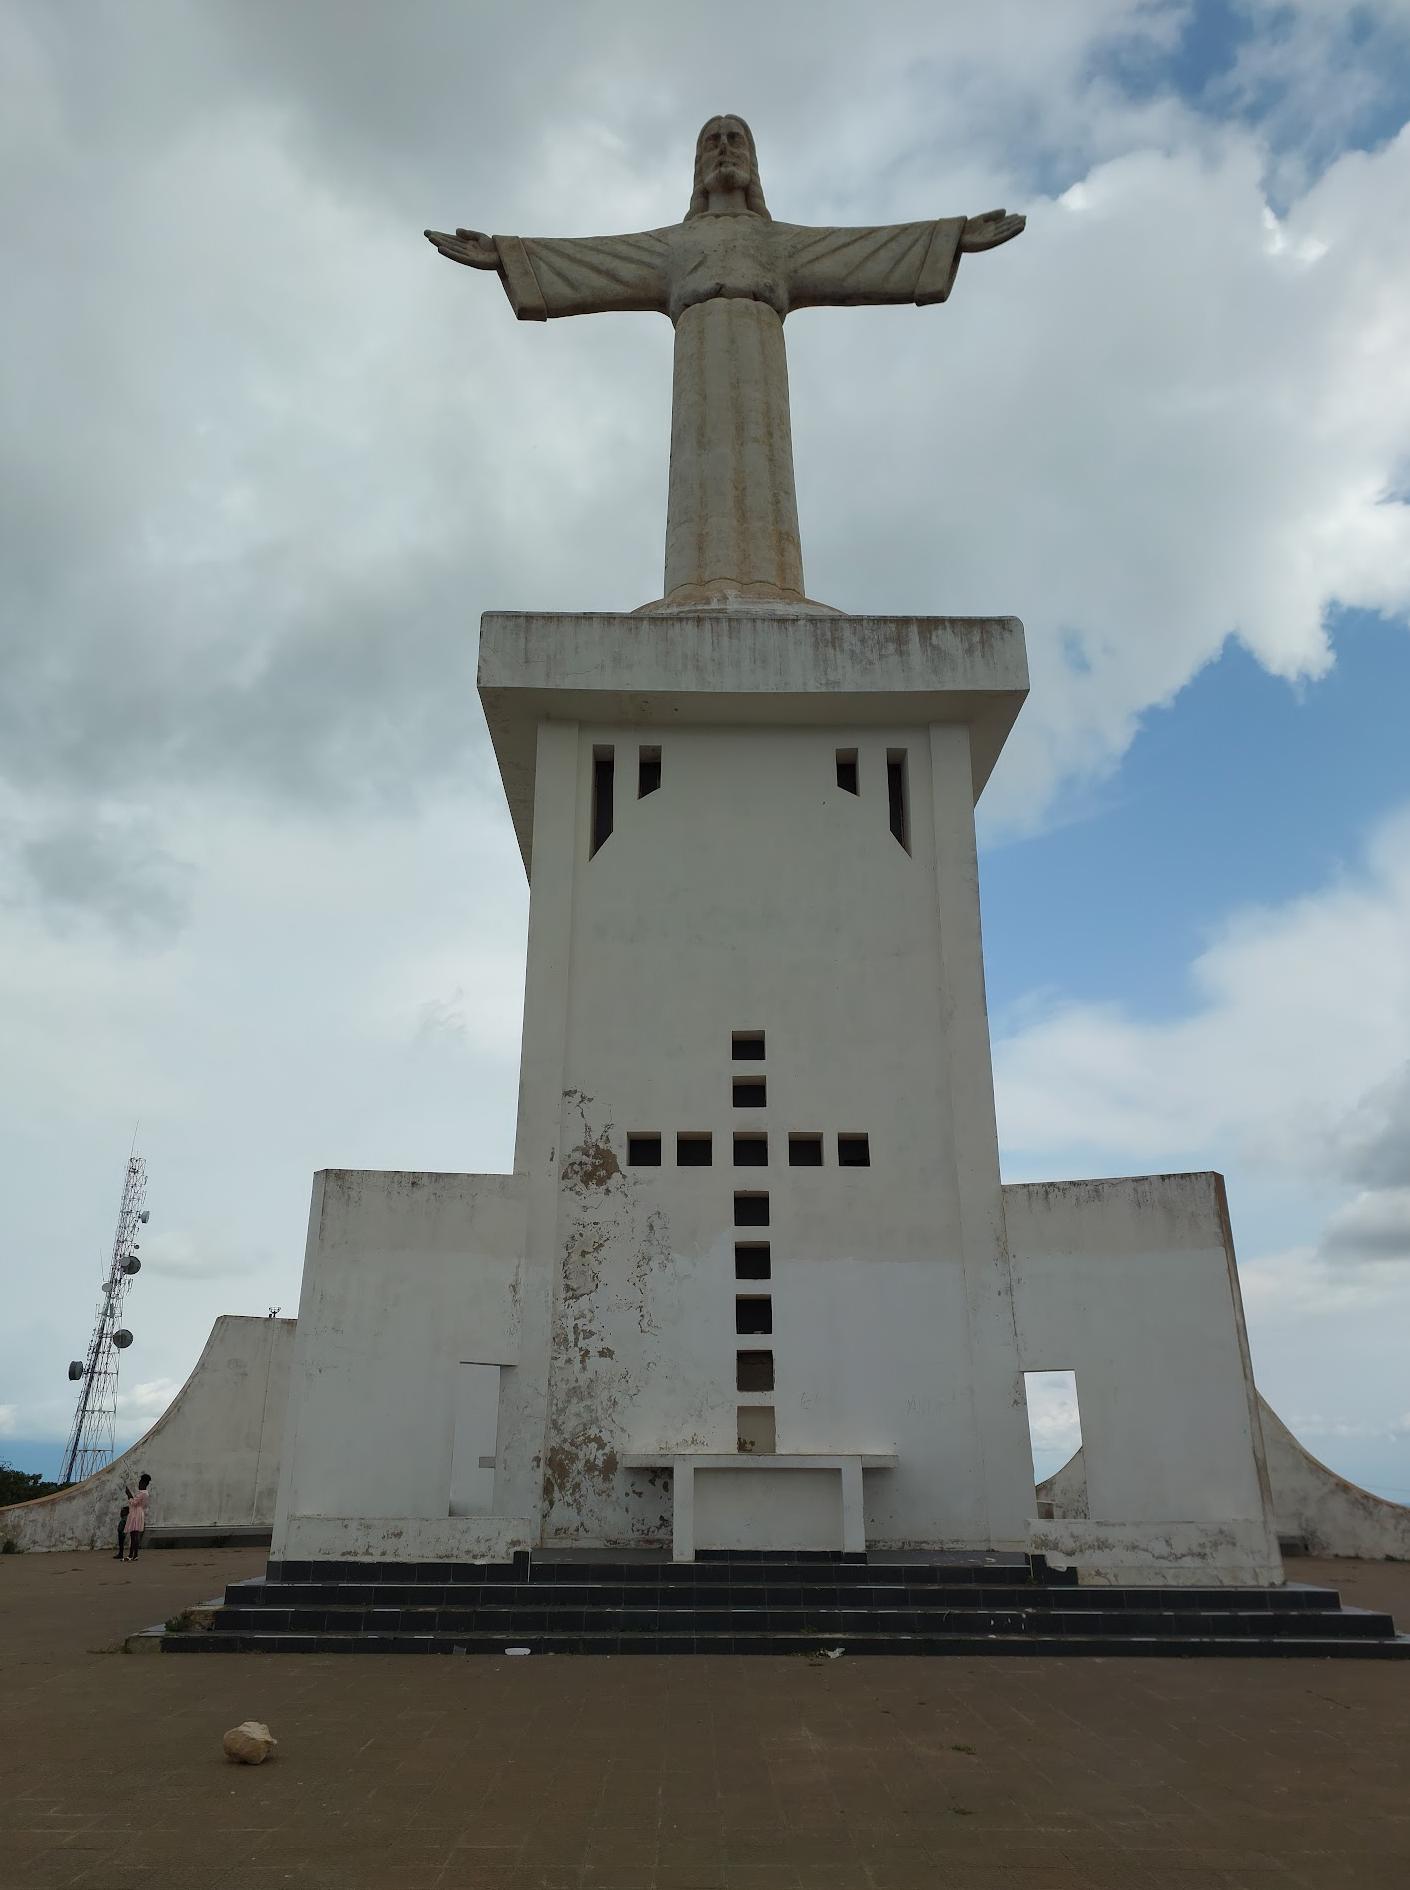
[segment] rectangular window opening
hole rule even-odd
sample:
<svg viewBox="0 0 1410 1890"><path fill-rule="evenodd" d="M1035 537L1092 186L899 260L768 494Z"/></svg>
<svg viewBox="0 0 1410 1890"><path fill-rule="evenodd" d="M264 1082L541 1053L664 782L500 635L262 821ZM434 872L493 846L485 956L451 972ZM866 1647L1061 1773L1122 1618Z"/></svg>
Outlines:
<svg viewBox="0 0 1410 1890"><path fill-rule="evenodd" d="M613 831L614 749L611 745L593 747L590 857L594 856Z"/></svg>
<svg viewBox="0 0 1410 1890"><path fill-rule="evenodd" d="M836 753L836 777L838 787L854 795L859 795L858 757L855 749L838 749Z"/></svg>
<svg viewBox="0 0 1410 1890"><path fill-rule="evenodd" d="M755 1192L736 1192L734 1198L734 1225L739 1226L769 1226L769 1196L766 1191Z"/></svg>
<svg viewBox="0 0 1410 1890"><path fill-rule="evenodd" d="M767 1166L769 1158L768 1137L763 1133L735 1133L734 1138L734 1163L735 1167L752 1166Z"/></svg>
<svg viewBox="0 0 1410 1890"><path fill-rule="evenodd" d="M733 1060L763 1060L765 1056L765 1035L763 1031L734 1031L731 1038Z"/></svg>
<svg viewBox="0 0 1410 1890"><path fill-rule="evenodd" d="M838 1136L838 1160L840 1166L870 1166L869 1137L866 1133L840 1134Z"/></svg>
<svg viewBox="0 0 1410 1890"><path fill-rule="evenodd" d="M771 1248L768 1242L738 1242L735 1246L735 1274L738 1281L767 1280L771 1277Z"/></svg>
<svg viewBox="0 0 1410 1890"><path fill-rule="evenodd" d="M809 1133L789 1134L788 1145L789 1166L806 1166L819 1167L823 1165L823 1139L821 1134Z"/></svg>
<svg viewBox="0 0 1410 1890"><path fill-rule="evenodd" d="M743 1335L771 1335L773 1330L772 1299L765 1295L752 1296L740 1296L736 1298L736 1333Z"/></svg>
<svg viewBox="0 0 1410 1890"><path fill-rule="evenodd" d="M629 1133L627 1139L629 1166L660 1166L662 1162L662 1136L658 1133Z"/></svg>
<svg viewBox="0 0 1410 1890"><path fill-rule="evenodd" d="M887 779L890 831L904 849L910 852L908 765L907 750L888 750L887 757Z"/></svg>
<svg viewBox="0 0 1410 1890"><path fill-rule="evenodd" d="M739 1453L770 1455L776 1453L776 1427L774 1406L740 1405L738 1409L737 1435Z"/></svg>
<svg viewBox="0 0 1410 1890"><path fill-rule="evenodd" d="M774 1387L774 1355L772 1350L742 1350L737 1352L737 1390L747 1392L772 1391Z"/></svg>
<svg viewBox="0 0 1410 1890"><path fill-rule="evenodd" d="M661 748L644 746L639 749L638 770L638 798L644 798L657 790L661 784Z"/></svg>
<svg viewBox="0 0 1410 1890"><path fill-rule="evenodd" d="M756 1078L734 1078L732 1084L732 1100L734 1108L766 1108L766 1079L762 1077Z"/></svg>
<svg viewBox="0 0 1410 1890"><path fill-rule="evenodd" d="M1035 1488L1039 1489L1036 1513L1045 1518L1085 1518L1087 1514L1087 1489L1080 1414L1075 1371L1054 1369L1024 1372L1025 1391Z"/></svg>
<svg viewBox="0 0 1410 1890"><path fill-rule="evenodd" d="M712 1136L710 1132L683 1132L678 1134L676 1157L678 1166L710 1166L712 1162Z"/></svg>

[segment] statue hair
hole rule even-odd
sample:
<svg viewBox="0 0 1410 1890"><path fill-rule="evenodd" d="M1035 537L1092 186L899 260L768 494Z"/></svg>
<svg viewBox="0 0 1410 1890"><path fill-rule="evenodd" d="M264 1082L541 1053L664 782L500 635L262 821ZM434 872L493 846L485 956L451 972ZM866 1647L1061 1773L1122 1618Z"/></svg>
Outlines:
<svg viewBox="0 0 1410 1890"><path fill-rule="evenodd" d="M726 117L732 118L743 130L749 151L751 175L745 194L748 212L767 220L772 220L766 205L759 175L756 147L752 131L746 121L734 114L722 114L706 121L698 136L695 157L693 189L685 220L704 214L707 209L707 193L702 178L703 139L706 131Z"/></svg>

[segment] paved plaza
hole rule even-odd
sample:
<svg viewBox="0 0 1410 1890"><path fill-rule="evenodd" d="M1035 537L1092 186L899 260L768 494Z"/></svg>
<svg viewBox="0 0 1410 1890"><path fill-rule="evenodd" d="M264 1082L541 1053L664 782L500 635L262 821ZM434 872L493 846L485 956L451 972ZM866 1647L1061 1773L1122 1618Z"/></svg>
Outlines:
<svg viewBox="0 0 1410 1890"><path fill-rule="evenodd" d="M806 1659L475 1659L123 1655L121 1638L262 1567L260 1552L171 1550L126 1567L100 1555L30 1555L0 1558L0 1876L4 1890L316 1890L991 1890L1404 1890L1410 1883L1410 1669L1403 1663L1280 1660ZM1347 1603L1389 1608L1410 1625L1410 1566L1297 1561L1296 1577L1339 1585ZM281 1742L278 1758L258 1770L233 1767L220 1754L224 1729L248 1717L266 1719Z"/></svg>

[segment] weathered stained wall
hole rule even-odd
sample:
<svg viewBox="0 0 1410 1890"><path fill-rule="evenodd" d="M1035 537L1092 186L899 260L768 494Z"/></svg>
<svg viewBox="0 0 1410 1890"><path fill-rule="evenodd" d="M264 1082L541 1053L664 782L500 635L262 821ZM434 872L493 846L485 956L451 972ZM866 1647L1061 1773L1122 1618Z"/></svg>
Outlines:
<svg viewBox="0 0 1410 1890"><path fill-rule="evenodd" d="M294 1320L224 1316L217 1319L195 1368L169 1408L143 1438L96 1475L45 1498L0 1510L0 1541L9 1538L28 1550L74 1550L105 1546L113 1542L125 1484L134 1488L142 1471L152 1475L154 1496L148 1519L154 1528L270 1527L279 1473L295 1334Z"/></svg>
<svg viewBox="0 0 1410 1890"><path fill-rule="evenodd" d="M606 1546L670 1540L670 1493L660 1457L737 1450L740 1406L766 1407L767 1475L806 1477L810 1454L896 1457L864 1479L867 1539L878 1546L1049 1547L1107 1574L1167 1567L1173 1579L1277 1579L1278 1565L1232 1255L1217 1177L1193 1176L1001 1189L980 939L973 805L1027 689L1021 627L1012 621L763 617L732 611L666 618L488 616L482 627L479 685L532 887L514 1176L325 1174L315 1188L275 1556L467 1559L543 1542ZM1055 1519L1039 1541L1023 1395L1022 1368L1076 1367L1093 1445L1086 1539ZM737 1328L737 1240L768 1242L771 1331ZM752 1541L746 1478L731 1473L705 1493L714 1542ZM770 1353L773 1384L749 1391L736 1379L739 1350ZM766 1222L737 1225L735 1193L768 1194ZM789 1162L790 1134L821 1137L820 1165ZM764 1164L736 1161L735 1133L767 1136ZM734 1106L733 1077L763 1078L765 1103ZM678 1161L679 1136L711 1137L708 1164ZM763 1059L735 1060L731 1033L762 1032ZM905 831L897 837L887 770L900 759ZM842 1134L868 1137L869 1165L840 1162ZM607 759L612 761L611 827L593 816ZM660 1164L632 1160L632 1136L660 1136Z"/></svg>
<svg viewBox="0 0 1410 1890"><path fill-rule="evenodd" d="M536 1514L542 1435L534 1422L541 1400L524 1392L542 1361L521 1372L523 1193L515 1177L328 1170L315 1177L287 1426L288 1441L275 1515L272 1554L276 1559L361 1554L395 1560L497 1557L525 1545ZM502 1368L492 1517L451 1515L458 1368L462 1362L489 1362Z"/></svg>
<svg viewBox="0 0 1410 1890"><path fill-rule="evenodd" d="M1084 1445L1086 1515L1036 1524L1034 1546L1113 1580L1280 1581L1281 1568L1222 1180L1212 1173L1011 1186L1004 1190L1023 1369L1075 1371Z"/></svg>
<svg viewBox="0 0 1410 1890"><path fill-rule="evenodd" d="M596 1544L669 1539L666 1489L621 1465L627 1453L734 1450L740 1402L774 1408L777 1452L896 1452L897 1470L867 1479L868 1533L878 1543L1022 1544L1032 1507L1032 1483L1008 1284L979 942L968 731L962 726L854 726L840 719L833 727L551 723L539 730L528 975L517 1165L529 1186L529 1251L549 1269L554 1291L546 1434L545 1540ZM775 1388L755 1396L735 1388L735 1238L769 1241ZM613 831L591 851L593 755L611 747L616 762ZM888 828L887 755L907 756L909 846ZM734 1226L734 1191L768 1191L768 1226ZM823 1136L822 1167L789 1165L789 1132ZM734 1132L767 1134L767 1166L735 1166ZM631 1166L627 1137L645 1131L662 1136L662 1166ZM866 1132L871 1166L839 1167L837 1135ZM766 1079L764 1109L732 1107L734 1075ZM709 1166L677 1164L680 1133L711 1135ZM660 748L661 786L637 797L640 748ZM733 1062L732 1031L763 1031L763 1061ZM860 793L837 785L837 749L856 750Z"/></svg>

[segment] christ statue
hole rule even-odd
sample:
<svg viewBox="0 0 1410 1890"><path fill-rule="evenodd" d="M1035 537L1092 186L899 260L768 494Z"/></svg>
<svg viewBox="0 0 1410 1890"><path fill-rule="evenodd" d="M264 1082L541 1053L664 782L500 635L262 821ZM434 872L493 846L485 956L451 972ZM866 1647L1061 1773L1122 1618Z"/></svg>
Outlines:
<svg viewBox="0 0 1410 1890"><path fill-rule="evenodd" d="M693 196L683 222L640 233L588 238L519 238L468 230L424 232L442 255L472 268L497 271L516 316L523 321L611 311L652 311L667 314L676 328L664 597L655 608L760 607L818 609L805 595L794 482L783 320L792 310L823 305L928 304L947 300L963 253L992 249L1021 233L1026 219L1003 211L875 227L800 226L773 221L765 204L752 132L742 119L727 114L707 121L697 140Z"/></svg>

